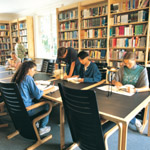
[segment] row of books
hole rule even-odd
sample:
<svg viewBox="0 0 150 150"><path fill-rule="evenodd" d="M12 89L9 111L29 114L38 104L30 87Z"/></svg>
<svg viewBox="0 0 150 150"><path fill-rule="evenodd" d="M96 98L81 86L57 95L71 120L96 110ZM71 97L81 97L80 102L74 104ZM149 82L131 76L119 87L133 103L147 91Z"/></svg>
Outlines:
<svg viewBox="0 0 150 150"><path fill-rule="evenodd" d="M10 51L0 50L0 55L9 55L10 53Z"/></svg>
<svg viewBox="0 0 150 150"><path fill-rule="evenodd" d="M148 6L149 0L123 0L121 1L120 2L120 3L111 4L111 11L112 13L116 13L124 11L126 11L134 9L143 8Z"/></svg>
<svg viewBox="0 0 150 150"><path fill-rule="evenodd" d="M112 60L121 60L119 61L123 60L123 58L126 52L124 49L120 50L116 50L110 49L109 54L109 58ZM136 60L139 61L144 61L145 57L144 58L145 54L143 51L136 51Z"/></svg>
<svg viewBox="0 0 150 150"><path fill-rule="evenodd" d="M70 32L66 32L60 33L60 39L63 40L76 39L78 38L78 31L74 31Z"/></svg>
<svg viewBox="0 0 150 150"><path fill-rule="evenodd" d="M82 20L81 24L82 28L92 27L99 26L106 26L107 24L107 17L102 17L100 18L96 18L84 20Z"/></svg>
<svg viewBox="0 0 150 150"><path fill-rule="evenodd" d="M0 43L9 43L10 42L10 38L2 37L0 37Z"/></svg>
<svg viewBox="0 0 150 150"><path fill-rule="evenodd" d="M16 32L12 32L12 37L17 37L18 35L18 31L14 31Z"/></svg>
<svg viewBox="0 0 150 150"><path fill-rule="evenodd" d="M22 42L27 42L27 37L19 37L19 41Z"/></svg>
<svg viewBox="0 0 150 150"><path fill-rule="evenodd" d="M65 12L59 13L59 16L58 17L60 21L70 19L78 18L78 9L74 9L76 10L72 10Z"/></svg>
<svg viewBox="0 0 150 150"><path fill-rule="evenodd" d="M66 30L77 29L78 27L78 21L70 21L72 22L67 22L60 24L60 31Z"/></svg>
<svg viewBox="0 0 150 150"><path fill-rule="evenodd" d="M81 38L97 38L106 37L107 35L107 28L102 28L104 29L96 29L82 30L81 33Z"/></svg>
<svg viewBox="0 0 150 150"><path fill-rule="evenodd" d="M0 36L9 36L9 31L0 31Z"/></svg>
<svg viewBox="0 0 150 150"><path fill-rule="evenodd" d="M0 44L0 50L6 50L10 49L10 44L8 43L6 44Z"/></svg>
<svg viewBox="0 0 150 150"><path fill-rule="evenodd" d="M84 18L92 16L96 16L103 15L108 13L108 6L106 5L104 6L92 8L86 9L85 8L82 12L82 17Z"/></svg>
<svg viewBox="0 0 150 150"><path fill-rule="evenodd" d="M18 25L17 24L13 24L12 26L11 24L11 30L14 31L18 30Z"/></svg>
<svg viewBox="0 0 150 150"><path fill-rule="evenodd" d="M144 10L143 10L136 12L132 12L128 14L118 15L114 15L114 17L110 18L110 24L113 25L127 23L138 22L147 21L148 19L148 11Z"/></svg>
<svg viewBox="0 0 150 150"><path fill-rule="evenodd" d="M107 39L102 39L98 40L82 40L82 48L106 48L107 46Z"/></svg>
<svg viewBox="0 0 150 150"><path fill-rule="evenodd" d="M110 36L126 36L141 35L146 35L148 27L148 25L146 24L142 24L138 25L134 25L124 26L114 27L110 28Z"/></svg>
<svg viewBox="0 0 150 150"><path fill-rule="evenodd" d="M27 35L27 30L21 30L20 32L20 36Z"/></svg>
<svg viewBox="0 0 150 150"><path fill-rule="evenodd" d="M78 41L63 41L65 42L60 42L60 47L67 47L78 48Z"/></svg>
<svg viewBox="0 0 150 150"><path fill-rule="evenodd" d="M19 23L19 29L26 29L27 28L27 24L25 23Z"/></svg>
<svg viewBox="0 0 150 150"><path fill-rule="evenodd" d="M6 56L1 56L0 59L0 64L3 65L4 65L6 60L5 57Z"/></svg>
<svg viewBox="0 0 150 150"><path fill-rule="evenodd" d="M9 25L0 25L0 30L8 30L9 29Z"/></svg>
<svg viewBox="0 0 150 150"><path fill-rule="evenodd" d="M126 48L134 47L132 48L137 47L146 47L146 37L134 37L136 38L132 37L134 38L116 38L110 39L110 47L119 47L117 48L122 47L128 47Z"/></svg>
<svg viewBox="0 0 150 150"><path fill-rule="evenodd" d="M106 58L106 50L97 51L95 50L96 51L90 50L89 53L89 57L91 58L98 59L102 59Z"/></svg>

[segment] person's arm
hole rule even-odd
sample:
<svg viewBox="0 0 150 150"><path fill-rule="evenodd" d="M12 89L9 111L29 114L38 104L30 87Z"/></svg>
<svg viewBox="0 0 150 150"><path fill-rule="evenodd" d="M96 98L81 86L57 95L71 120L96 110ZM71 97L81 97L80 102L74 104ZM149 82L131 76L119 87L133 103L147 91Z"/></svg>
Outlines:
<svg viewBox="0 0 150 150"><path fill-rule="evenodd" d="M50 93L51 91L55 89L54 85L53 87L51 87L47 89L43 90L43 95Z"/></svg>
<svg viewBox="0 0 150 150"><path fill-rule="evenodd" d="M112 81L112 85L114 85L119 88L120 87L122 86L122 83L121 83L123 76L124 67L123 67L119 69L118 72L115 73L115 76L113 80Z"/></svg>
<svg viewBox="0 0 150 150"><path fill-rule="evenodd" d="M20 66L21 62L22 61L18 62L15 64L15 67L16 69Z"/></svg>
<svg viewBox="0 0 150 150"><path fill-rule="evenodd" d="M66 80L66 78L70 78L72 76L75 66L75 62L74 60L71 64L70 68L69 75L64 77Z"/></svg>

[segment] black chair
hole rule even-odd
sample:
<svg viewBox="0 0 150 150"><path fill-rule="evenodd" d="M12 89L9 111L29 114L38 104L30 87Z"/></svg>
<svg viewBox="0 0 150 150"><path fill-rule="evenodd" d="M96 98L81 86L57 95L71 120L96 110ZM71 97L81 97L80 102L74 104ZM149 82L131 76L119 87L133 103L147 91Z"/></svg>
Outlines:
<svg viewBox="0 0 150 150"><path fill-rule="evenodd" d="M8 110L10 116L12 120L16 130L15 132L8 136L6 137L9 139L19 134L25 138L36 140L37 142L31 146L26 149L28 150L32 150L39 146L47 141L52 138L52 135L49 135L43 138L41 138L39 134L36 126L36 122L40 120L46 116L49 115L52 109L52 107L51 103L47 101L48 102L43 101L33 105L26 108L21 97L17 84L13 83L0 83L0 90L2 94L2 96ZM27 111L34 109L43 105L46 105L44 104L49 104L49 110L46 112L44 111L32 117L29 117Z"/></svg>
<svg viewBox="0 0 150 150"><path fill-rule="evenodd" d="M108 149L107 142L107 140L104 140L118 129L118 126L114 123L109 121L101 125L101 119L99 114L98 111L95 93L91 90L80 90L72 89L65 87L59 83L59 89L61 94L64 107L64 108L68 122L73 140L74 144L70 147L67 149L70 149L76 146L78 146L83 150L104 150Z"/></svg>
<svg viewBox="0 0 150 150"><path fill-rule="evenodd" d="M4 116L7 115L7 112L4 112L4 104L5 106L3 99L2 101L2 97L0 93L0 116ZM8 127L8 124L0 124L0 128L4 127Z"/></svg>
<svg viewBox="0 0 150 150"><path fill-rule="evenodd" d="M41 71L42 72L50 73L52 76L55 66L55 60L43 59L43 61Z"/></svg>

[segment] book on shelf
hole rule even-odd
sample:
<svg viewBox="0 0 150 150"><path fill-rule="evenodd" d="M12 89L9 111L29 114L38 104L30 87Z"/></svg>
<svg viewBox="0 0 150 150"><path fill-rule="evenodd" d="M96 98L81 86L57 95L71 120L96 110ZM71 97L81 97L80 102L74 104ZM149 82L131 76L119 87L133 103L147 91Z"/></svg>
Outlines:
<svg viewBox="0 0 150 150"><path fill-rule="evenodd" d="M0 36L9 36L9 31L0 31Z"/></svg>
<svg viewBox="0 0 150 150"><path fill-rule="evenodd" d="M128 14L115 15L111 18L110 19L110 23L111 25L122 24L131 23L136 22L140 22L147 21L148 19L148 11L146 10L141 10L137 12L132 12Z"/></svg>
<svg viewBox="0 0 150 150"><path fill-rule="evenodd" d="M124 11L132 10L133 9L144 8L148 6L149 2L149 0L124 0L123 2L123 0L119 3L117 3L111 4L111 13L116 13Z"/></svg>
<svg viewBox="0 0 150 150"><path fill-rule="evenodd" d="M10 42L10 38L8 37L0 37L0 43L9 43Z"/></svg>
<svg viewBox="0 0 150 150"><path fill-rule="evenodd" d="M27 24L25 23L19 23L19 29L26 29L27 28Z"/></svg>
<svg viewBox="0 0 150 150"><path fill-rule="evenodd" d="M78 16L78 9L74 9L76 10L71 10L64 12L59 13L58 18L60 21L66 20L69 19L76 19Z"/></svg>
<svg viewBox="0 0 150 150"><path fill-rule="evenodd" d="M8 30L9 29L9 25L0 25L0 30Z"/></svg>
<svg viewBox="0 0 150 150"><path fill-rule="evenodd" d="M107 40L105 39L101 39L99 40L82 40L82 48L106 48L107 44Z"/></svg>
<svg viewBox="0 0 150 150"><path fill-rule="evenodd" d="M89 57L93 59L105 59L106 57L106 51L104 50L97 51L95 50L90 50L89 53Z"/></svg>
<svg viewBox="0 0 150 150"><path fill-rule="evenodd" d="M107 24L107 16L99 18L95 18L84 20L82 20L81 25L82 28L94 27L101 26L106 26Z"/></svg>
<svg viewBox="0 0 150 150"><path fill-rule="evenodd" d="M110 39L110 47L117 48L118 47L119 48L124 47L129 48L140 47L145 48L146 46L146 37L133 37L131 38L114 38Z"/></svg>
<svg viewBox="0 0 150 150"><path fill-rule="evenodd" d="M78 48L78 41L71 40L73 41L67 41L59 42L61 48L62 47L67 47Z"/></svg>
<svg viewBox="0 0 150 150"><path fill-rule="evenodd" d="M78 37L78 31L74 31L70 32L62 32L58 35L60 35L60 39L63 40L73 39L77 39Z"/></svg>
<svg viewBox="0 0 150 150"><path fill-rule="evenodd" d="M97 38L106 37L107 35L107 28L103 28L101 29L96 29L82 30L81 33L81 38Z"/></svg>
<svg viewBox="0 0 150 150"><path fill-rule="evenodd" d="M104 6L91 8L87 9L83 9L82 12L81 16L82 14L82 18L85 18L93 16L97 16L104 15L108 13L108 6L106 5Z"/></svg>
<svg viewBox="0 0 150 150"><path fill-rule="evenodd" d="M77 29L78 29L78 21L72 21L70 22L69 20L68 22L62 23L60 25L60 31L66 30Z"/></svg>

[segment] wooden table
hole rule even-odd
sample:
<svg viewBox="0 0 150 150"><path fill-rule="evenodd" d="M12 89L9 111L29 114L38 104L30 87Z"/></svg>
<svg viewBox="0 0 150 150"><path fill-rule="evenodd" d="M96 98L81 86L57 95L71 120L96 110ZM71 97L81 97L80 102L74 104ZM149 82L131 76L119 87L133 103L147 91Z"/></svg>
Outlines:
<svg viewBox="0 0 150 150"><path fill-rule="evenodd" d="M100 115L104 118L115 122L119 125L120 141L120 145L118 149L122 150L126 150L128 125L131 120L144 108L149 104L150 100L149 92L138 93L130 97L116 94L113 93L110 97L107 97L107 92L104 92L97 89L95 87L103 83L101 82L95 84L91 84L85 83L75 84L65 81L60 80L56 80L56 86L58 84L57 83L61 83L66 86L72 88L85 90L86 89L91 89L96 91L96 94L99 111ZM64 111L62 102L59 91L54 92L56 93L52 93L42 96L45 97L45 98L55 102L59 103L60 109L60 127L61 149L65 148L64 147L65 142L64 137ZM42 74L39 74L35 75L35 79L42 80L40 79L49 80L54 80L56 79L50 79L50 77L47 73L46 75L41 73ZM148 134L150 137L150 124L149 122L148 130ZM10 80L8 79L4 79L4 80L0 78L0 80L6 82ZM150 110L149 112L149 121L150 119ZM7 74L9 77L8 73Z"/></svg>

